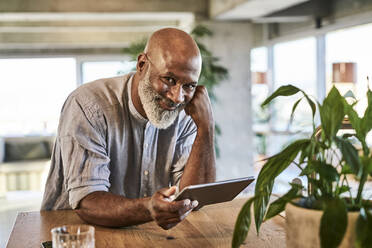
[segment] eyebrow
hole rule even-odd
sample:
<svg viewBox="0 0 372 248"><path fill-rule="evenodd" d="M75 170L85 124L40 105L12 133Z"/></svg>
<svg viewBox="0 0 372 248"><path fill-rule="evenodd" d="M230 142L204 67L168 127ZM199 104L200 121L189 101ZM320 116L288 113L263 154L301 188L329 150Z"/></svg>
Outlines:
<svg viewBox="0 0 372 248"><path fill-rule="evenodd" d="M178 77L172 72L168 72L164 73L164 76L169 76L175 78L178 82ZM198 83L199 82L192 81L190 82L185 83L188 84L193 84L197 85Z"/></svg>

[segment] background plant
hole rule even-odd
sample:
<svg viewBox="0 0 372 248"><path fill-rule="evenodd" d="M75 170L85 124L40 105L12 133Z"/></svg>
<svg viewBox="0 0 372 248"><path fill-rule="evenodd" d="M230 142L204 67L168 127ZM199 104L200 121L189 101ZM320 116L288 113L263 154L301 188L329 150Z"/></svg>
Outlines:
<svg viewBox="0 0 372 248"><path fill-rule="evenodd" d="M245 241L251 222L251 207L253 203L253 213L258 234L262 222L274 217L285 209L285 205L295 199L300 198L296 204L307 208L323 210L320 229L319 231L321 246L329 248L336 247L340 244L346 231L348 211L360 211L356 226L356 247L372 247L372 215L370 211L372 207L369 201L363 200L362 195L368 175L372 176L372 157L366 141L367 133L372 129L372 92L368 88L367 95L368 105L363 116L359 117L354 108L355 104L348 103L335 87L332 88L322 104L311 99L303 90L291 85L281 86L261 104L265 106L278 96L291 96L300 92L301 96L293 105L291 115L292 117L299 103L305 99L311 108L312 116L313 133L307 138L295 140L279 153L267 159L258 176L255 188L255 195L247 201L241 210L236 222L232 243L232 247L238 247ZM274 183L276 177L291 164L295 164L301 172L299 176L305 176L312 187L307 189L307 197L302 196L302 186L295 184L291 184L291 189L281 197L273 202L269 203ZM355 133L351 134L337 135L343 121L347 116ZM358 182L357 193L353 195L348 181L349 175L354 176ZM314 119L316 113L320 115L321 128L316 130ZM353 138L361 148L359 152L352 143Z"/></svg>
<svg viewBox="0 0 372 248"><path fill-rule="evenodd" d="M207 49L205 45L202 43L201 39L207 37L213 36L213 32L206 27L202 25L198 25L192 30L191 35L196 42L200 50L202 58L202 68L198 84L203 85L207 88L212 104L217 103L217 98L215 94L215 87L221 83L224 80L228 78L228 70L224 67L218 64L219 58L213 55L211 51ZM133 43L122 51L127 54L134 60L136 60L139 54L143 52L146 44L146 40L143 40ZM219 157L220 153L219 147L217 142L218 138L221 134L221 130L218 124L215 122L215 134L216 132L214 143L215 141L216 156Z"/></svg>

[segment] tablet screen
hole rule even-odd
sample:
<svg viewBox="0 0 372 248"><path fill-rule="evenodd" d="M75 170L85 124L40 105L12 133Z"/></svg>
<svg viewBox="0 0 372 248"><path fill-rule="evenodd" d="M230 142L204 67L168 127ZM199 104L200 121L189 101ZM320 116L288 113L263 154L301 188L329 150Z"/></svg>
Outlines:
<svg viewBox="0 0 372 248"><path fill-rule="evenodd" d="M251 183L254 181L254 177L246 177L210 183L205 184L191 185L186 187L174 197L174 200L181 200L185 199L196 200L199 202L197 209L201 208L202 206L212 204L224 202L232 200Z"/></svg>

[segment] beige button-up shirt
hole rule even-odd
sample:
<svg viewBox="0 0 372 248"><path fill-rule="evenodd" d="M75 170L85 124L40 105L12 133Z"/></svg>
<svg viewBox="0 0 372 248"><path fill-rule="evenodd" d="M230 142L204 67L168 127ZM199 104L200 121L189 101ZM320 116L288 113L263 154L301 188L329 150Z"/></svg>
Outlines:
<svg viewBox="0 0 372 248"><path fill-rule="evenodd" d="M69 209L77 208L80 200L90 193L97 191L106 191L129 198L138 198L150 196L158 189L179 183L182 174L195 138L197 129L193 120L182 111L173 125L164 130L158 129L152 125L136 111L131 98L131 84L133 73L127 75L113 78L101 79L81 86L70 95L62 108L57 136L51 160L51 165L45 189L42 210Z"/></svg>

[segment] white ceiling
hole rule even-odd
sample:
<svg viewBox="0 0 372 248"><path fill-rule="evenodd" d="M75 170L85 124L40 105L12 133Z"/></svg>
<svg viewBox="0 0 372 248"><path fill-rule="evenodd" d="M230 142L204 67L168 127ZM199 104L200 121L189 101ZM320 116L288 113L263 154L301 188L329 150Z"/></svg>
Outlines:
<svg viewBox="0 0 372 248"><path fill-rule="evenodd" d="M306 2L310 0L248 0L243 3L237 5L233 8L220 14L216 16L217 19L224 20L234 20L249 19L253 19L264 16L277 11L282 10L295 5Z"/></svg>
<svg viewBox="0 0 372 248"><path fill-rule="evenodd" d="M79 0L76 8L66 3L76 2L76 0L56 0L57 5L49 6L42 0L34 0L35 4L31 6L19 4L25 0L6 0L9 4L15 2L14 6L7 11L2 11L0 1L0 49L11 49L74 48L100 48L123 47L137 40L145 38L154 31L164 27L177 27L189 32L196 21L209 19L236 20L252 20L309 0L182 0L177 1L167 0L151 0L151 11L143 11L145 1L133 0L126 0L126 4L122 5L122 0L109 0L117 7L121 6L122 10L112 10L106 4L89 11L83 11L83 7L92 0Z"/></svg>

